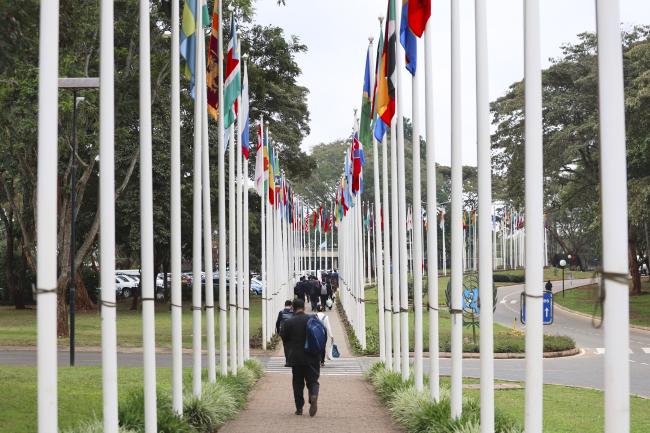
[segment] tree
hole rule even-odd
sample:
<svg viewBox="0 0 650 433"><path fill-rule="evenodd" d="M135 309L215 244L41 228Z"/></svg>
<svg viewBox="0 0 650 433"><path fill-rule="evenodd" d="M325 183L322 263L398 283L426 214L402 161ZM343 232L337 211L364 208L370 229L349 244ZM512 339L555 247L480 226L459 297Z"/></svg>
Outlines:
<svg viewBox="0 0 650 433"><path fill-rule="evenodd" d="M564 252L579 256L592 252L595 256L601 247L593 239L599 239L600 217L598 202L600 180L599 149L597 38L593 33L579 34L579 43L564 45L561 58L553 59L551 67L543 71L544 121L544 147L545 205L552 227L558 227L557 234L569 242L562 243L571 250ZM649 86L650 82L650 27L637 27L623 33L625 76L629 218L629 264L634 283L632 293L640 293L636 256L639 252L635 241L647 218L650 207L650 135L648 125L650 114ZM522 206L524 194L524 87L522 81L512 84L506 94L491 104L496 130L492 138L493 160L499 179L494 183L503 187L503 196L516 205Z"/></svg>

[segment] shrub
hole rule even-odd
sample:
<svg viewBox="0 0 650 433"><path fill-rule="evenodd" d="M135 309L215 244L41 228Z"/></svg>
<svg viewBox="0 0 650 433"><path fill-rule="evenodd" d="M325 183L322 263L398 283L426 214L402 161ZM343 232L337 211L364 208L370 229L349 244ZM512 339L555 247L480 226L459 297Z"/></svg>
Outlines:
<svg viewBox="0 0 650 433"><path fill-rule="evenodd" d="M264 367L261 362L256 359L250 358L252 359L249 359L244 362L244 366L250 370L253 374L255 378L256 381L260 379L261 379L264 374Z"/></svg>
<svg viewBox="0 0 650 433"><path fill-rule="evenodd" d="M157 431L160 433L196 433L195 429L173 411L170 396L157 390ZM118 414L121 427L140 432L144 431L144 391L140 389L130 393L124 401L119 404Z"/></svg>
<svg viewBox="0 0 650 433"><path fill-rule="evenodd" d="M571 337L565 336L544 335L544 352L559 351L569 350L575 348L575 341Z"/></svg>
<svg viewBox="0 0 650 433"><path fill-rule="evenodd" d="M103 433L104 429L102 420L96 419L91 419L93 420L83 422L77 426L64 430L64 433ZM135 430L125 429L127 428L119 427L119 433L135 433Z"/></svg>

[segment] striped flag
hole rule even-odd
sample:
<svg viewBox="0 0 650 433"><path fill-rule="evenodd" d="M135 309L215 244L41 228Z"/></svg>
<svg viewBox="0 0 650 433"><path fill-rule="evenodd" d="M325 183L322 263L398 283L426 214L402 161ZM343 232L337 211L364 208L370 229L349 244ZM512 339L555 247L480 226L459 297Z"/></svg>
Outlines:
<svg viewBox="0 0 650 433"><path fill-rule="evenodd" d="M384 46L384 35L383 30L380 30L379 42L377 48L377 54L375 70L375 78L372 101L372 116L374 121L373 132L376 139L380 142L382 141L387 129L387 126L378 114L378 91L380 83L382 79L382 73L384 73L383 79L385 80L385 73L382 54Z"/></svg>
<svg viewBox="0 0 650 433"><path fill-rule="evenodd" d="M359 133L361 144L366 147L372 145L372 137L371 124L372 120L371 93L371 86L370 55L371 57L370 47L368 47L366 58L366 62L364 74L364 80L362 98L361 110L360 129Z"/></svg>
<svg viewBox="0 0 650 433"><path fill-rule="evenodd" d="M219 36L218 32L219 28L219 17L218 13L219 7L219 0L215 0L214 5L210 38L209 43L206 78L207 84L207 91L208 111L213 118L217 121L219 110L219 88L221 80L219 66Z"/></svg>
<svg viewBox="0 0 650 433"><path fill-rule="evenodd" d="M402 9L400 31L400 44L404 47L406 62L406 69L414 76L416 72L417 62L417 39L409 26L408 20L410 0L402 0Z"/></svg>
<svg viewBox="0 0 650 433"><path fill-rule="evenodd" d="M382 55L382 67L379 79L377 109L377 113L385 124L389 126L395 113L396 79L396 19L395 0L389 0L388 4L387 17L385 32L385 38Z"/></svg>
<svg viewBox="0 0 650 433"><path fill-rule="evenodd" d="M186 62L184 74L186 78L190 81L190 88L193 99L195 95L195 76L196 54L196 12L197 0L186 0L184 4L181 27L180 40L180 53ZM202 18L203 26L208 27L210 24L209 14L205 0L201 0L202 10Z"/></svg>
<svg viewBox="0 0 650 433"><path fill-rule="evenodd" d="M258 141L256 149L256 156L255 179L255 187L259 195L263 197L264 191L264 172L265 174L264 165L264 154L263 125L261 121L260 123L257 136L258 136Z"/></svg>
<svg viewBox="0 0 650 433"><path fill-rule="evenodd" d="M240 96L241 92L240 56L238 50L237 28L234 15L231 20L231 39L229 43L228 48L225 71L224 96L224 128L229 128L235 121L237 110L237 100Z"/></svg>
<svg viewBox="0 0 650 433"><path fill-rule="evenodd" d="M250 131L249 118L249 103L248 84L247 65L245 62L244 67L244 73L241 97L241 117L240 121L241 129L241 140L242 152L245 158L249 159L249 135Z"/></svg>
<svg viewBox="0 0 650 433"><path fill-rule="evenodd" d="M431 0L409 0L408 17L408 23L411 30L417 37L421 37L426 29L426 25L431 14Z"/></svg>

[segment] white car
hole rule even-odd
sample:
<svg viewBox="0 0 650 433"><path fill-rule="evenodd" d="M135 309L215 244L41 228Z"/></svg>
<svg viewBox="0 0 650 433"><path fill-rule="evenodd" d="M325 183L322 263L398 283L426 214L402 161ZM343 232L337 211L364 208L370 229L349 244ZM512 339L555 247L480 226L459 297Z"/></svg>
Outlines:
<svg viewBox="0 0 650 433"><path fill-rule="evenodd" d="M137 287L139 283L133 278L129 276L121 274L116 274L116 292L125 298L131 297Z"/></svg>

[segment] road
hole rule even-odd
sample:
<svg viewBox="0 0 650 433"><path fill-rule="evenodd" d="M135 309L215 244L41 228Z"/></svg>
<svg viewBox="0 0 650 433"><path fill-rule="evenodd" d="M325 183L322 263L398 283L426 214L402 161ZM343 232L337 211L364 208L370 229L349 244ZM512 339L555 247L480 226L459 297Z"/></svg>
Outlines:
<svg viewBox="0 0 650 433"><path fill-rule="evenodd" d="M548 358L544 360L544 382L548 384L559 384L603 389L603 368L604 358L603 329L593 327L590 319L556 309L553 325L545 326L545 333L571 336L582 350L580 355L564 358ZM650 399L650 332L630 329L630 359L631 393ZM523 289L523 285L499 287L495 317L496 322L512 327L514 318L519 316L520 293ZM496 379L521 381L525 380L525 359L512 359L510 360L495 360L495 375ZM36 365L36 352L32 350L1 350L0 355L0 364L11 365ZM355 358L354 362L350 359L339 365L332 365L332 374L359 374L359 370L367 368L377 358ZM128 367L142 367L142 353L118 353L118 365ZM96 352L77 352L77 365L101 365L101 354ZM471 377L480 377L480 359L464 359L463 364L463 375ZM171 355L167 353L157 353L157 367L171 367ZM274 371L280 370L278 358L261 357L268 369ZM440 359L441 374L449 375L451 371L450 359ZM59 366L68 366L68 353L62 350L59 354ZM590 280L567 281L567 288L588 284ZM191 354L184 354L184 366L191 367ZM561 290L561 284L554 282L554 290ZM425 356L425 369L429 367ZM323 374L328 374L326 367Z"/></svg>

